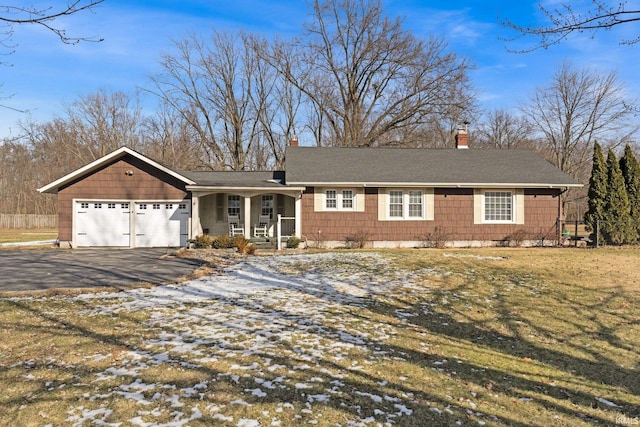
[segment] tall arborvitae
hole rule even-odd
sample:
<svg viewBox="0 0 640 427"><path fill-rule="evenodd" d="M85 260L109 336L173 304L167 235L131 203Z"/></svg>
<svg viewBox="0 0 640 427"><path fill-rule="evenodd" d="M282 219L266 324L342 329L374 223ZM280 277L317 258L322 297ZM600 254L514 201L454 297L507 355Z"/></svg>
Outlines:
<svg viewBox="0 0 640 427"><path fill-rule="evenodd" d="M625 182L626 189L630 207L630 215L634 230L630 240L631 243L637 243L640 239L640 166L630 146L628 144L625 148L624 154L620 161L620 166Z"/></svg>
<svg viewBox="0 0 640 427"><path fill-rule="evenodd" d="M630 208L626 190L624 178L620 169L619 163L613 151L609 148L607 159L607 173L608 171L606 202L605 205L605 224L603 228L603 234L608 243L619 245L629 242L633 235L630 214Z"/></svg>
<svg viewBox="0 0 640 427"><path fill-rule="evenodd" d="M600 145L596 141L594 147L592 173L589 181L588 202L588 210L583 217L588 230L593 231L592 238L595 242L596 222L599 220L603 220L604 216L607 190L607 165ZM602 243L602 232L599 232L598 240Z"/></svg>

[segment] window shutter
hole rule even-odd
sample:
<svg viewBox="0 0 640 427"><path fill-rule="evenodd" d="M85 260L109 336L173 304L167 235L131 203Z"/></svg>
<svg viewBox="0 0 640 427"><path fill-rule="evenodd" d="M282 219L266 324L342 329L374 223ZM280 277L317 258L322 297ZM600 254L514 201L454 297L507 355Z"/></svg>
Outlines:
<svg viewBox="0 0 640 427"><path fill-rule="evenodd" d="M325 210L324 207L324 190L320 188L316 187L314 190L314 212L321 212Z"/></svg>
<svg viewBox="0 0 640 427"><path fill-rule="evenodd" d="M483 223L482 213L483 209L482 206L483 200L482 191L479 189L473 189L474 217L474 224L479 224Z"/></svg>
<svg viewBox="0 0 640 427"><path fill-rule="evenodd" d="M434 188L426 188L422 191L424 191L424 205L425 213L424 219L430 221L434 220Z"/></svg>
<svg viewBox="0 0 640 427"><path fill-rule="evenodd" d="M516 224L524 224L525 220L524 209L525 209L524 202L524 189L517 189L515 192L516 203L515 201L516 209L516 213L515 211L516 216L515 221L516 219Z"/></svg>
<svg viewBox="0 0 640 427"><path fill-rule="evenodd" d="M383 221L387 220L387 196L386 189L380 188L378 190L378 219L379 221Z"/></svg>
<svg viewBox="0 0 640 427"><path fill-rule="evenodd" d="M362 188L356 188L355 191L355 211L358 212L364 212L365 210L365 198L364 189Z"/></svg>

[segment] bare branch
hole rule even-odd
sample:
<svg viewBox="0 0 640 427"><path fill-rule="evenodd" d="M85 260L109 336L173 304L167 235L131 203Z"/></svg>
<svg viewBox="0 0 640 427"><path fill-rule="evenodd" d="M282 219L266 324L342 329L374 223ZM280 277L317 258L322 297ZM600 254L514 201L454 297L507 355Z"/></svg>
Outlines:
<svg viewBox="0 0 640 427"><path fill-rule="evenodd" d="M502 25L519 33L516 37L504 40L511 42L526 36L532 36L538 39L538 43L530 48L522 50L512 50L513 52L524 53L533 51L542 48L546 49L564 41L573 33L589 31L594 34L599 30L608 30L623 24L631 24L640 21L640 9L627 9L627 1L610 4L602 0L592 0L592 6L585 11L578 11L570 3L562 3L559 8L549 9L539 3L539 8L549 21L549 25L541 26L522 26L507 18L501 21ZM633 45L640 42L640 35L634 39L621 40L621 44Z"/></svg>
<svg viewBox="0 0 640 427"><path fill-rule="evenodd" d="M40 8L33 6L0 5L0 46L4 48L5 52L0 52L0 58L14 55L17 44L13 40L14 26L31 24L40 26L53 33L65 44L76 44L82 42L102 42L103 38L89 37L75 37L67 35L66 30L54 25L55 20L87 11L92 11L105 0L74 0L69 2L64 6L51 6ZM16 111L24 111L1 103L0 108L10 109ZM12 65L1 58L0 65L9 66ZM0 95L0 100L6 100L13 95Z"/></svg>
<svg viewBox="0 0 640 427"><path fill-rule="evenodd" d="M5 38L2 43L6 46L5 41L10 40L13 33L12 25L16 25L33 24L41 26L56 35L64 44L76 44L80 42L102 42L103 38L89 37L74 37L67 35L66 30L54 26L53 22L60 18L76 14L80 12L92 10L105 1L103 0L75 0L62 7L51 6L44 8L38 8L34 6L22 6L0 5L0 22L7 25L4 34Z"/></svg>
<svg viewBox="0 0 640 427"><path fill-rule="evenodd" d="M525 147L531 149L536 147L532 137L533 133L532 125L523 117L515 115L507 110L501 109L497 109L487 113L485 119L477 128L475 134L475 140L478 146L489 148L510 149Z"/></svg>

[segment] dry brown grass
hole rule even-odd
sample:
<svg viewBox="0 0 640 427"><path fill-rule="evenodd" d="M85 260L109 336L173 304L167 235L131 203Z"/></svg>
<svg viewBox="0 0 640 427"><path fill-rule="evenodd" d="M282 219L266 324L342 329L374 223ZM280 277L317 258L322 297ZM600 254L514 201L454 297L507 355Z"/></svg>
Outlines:
<svg viewBox="0 0 640 427"><path fill-rule="evenodd" d="M285 277L298 278L358 273L395 283L396 277L410 277L412 285L369 297L362 304L337 306L320 317L302 316L292 325L289 340L274 335L266 341L274 347L269 355L242 353L243 345L269 324L261 324L257 314L271 313L297 301L277 300L273 305L247 297L240 306L247 317L258 319L243 323L247 329L228 329L229 350L205 362L192 353L170 353L172 360L142 369L135 375L96 380L107 370L133 366L131 352L163 353L157 341L161 335L182 333L185 342L195 339L183 330L199 331L211 326L206 318L194 318L193 324L155 322L156 315L179 316L181 311L172 308L95 312L95 307L117 303L99 298L69 298L63 295L0 300L0 426L69 425L84 410L109 410L105 422L123 422L138 416L156 423L171 423L177 411L189 415L195 407L204 414L187 425L237 425L240 418L255 419L268 426L275 416L284 425L345 425L357 414L384 423L384 416L375 415L376 409L395 410L392 401L374 402L371 396L396 398L411 408L413 414L394 419L398 426L450 425L535 426L566 426L611 425L640 418L640 350L640 323L637 312L640 301L640 249L501 249L473 250L416 250L379 252L384 261L376 264L340 256L323 261L291 263L279 270ZM339 360L326 353L314 364L302 359L303 350L332 345L332 334L318 334L316 343L307 334L308 325L338 334L344 331L364 337L388 332L388 337L377 342L375 352L357 346L341 349L345 357ZM150 406L138 403L119 394L137 380L158 387L142 394L149 401L159 389L169 396L207 381L197 394L181 397L182 407L173 407L169 399ZM258 366L267 381L286 376L289 383L308 383L309 389L276 388L263 398L250 395L256 385L247 366ZM308 395L325 393L336 374L342 384L328 402L309 402ZM214 318L222 302L204 302L201 311ZM217 343L197 347L207 355ZM266 370L265 357L281 368ZM214 251L202 254L215 266ZM158 406L158 416L140 414ZM241 398L253 406L230 404ZM233 421L224 421L215 415L233 416ZM304 371L295 366L307 363L312 366ZM304 298L315 297L313 287Z"/></svg>
<svg viewBox="0 0 640 427"><path fill-rule="evenodd" d="M34 241L55 240L58 235L57 229L0 229L0 243L13 243Z"/></svg>

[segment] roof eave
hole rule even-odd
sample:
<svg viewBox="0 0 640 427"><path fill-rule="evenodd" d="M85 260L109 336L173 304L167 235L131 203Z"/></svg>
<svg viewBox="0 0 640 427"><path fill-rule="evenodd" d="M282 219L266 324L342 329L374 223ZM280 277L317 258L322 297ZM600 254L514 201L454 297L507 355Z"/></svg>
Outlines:
<svg viewBox="0 0 640 427"><path fill-rule="evenodd" d="M193 185L187 185L186 188L189 191L216 191L220 190L239 191L275 191L273 190L282 191L303 191L307 188L304 186L291 186L287 185L275 186L237 186L215 185L201 185L195 184Z"/></svg>
<svg viewBox="0 0 640 427"><path fill-rule="evenodd" d="M342 187L422 187L445 188L554 188L583 187L583 184L577 183L464 183L458 182L444 183L422 182L330 182L316 181L318 182L290 182L291 185L300 185L318 187L325 187L329 186Z"/></svg>

